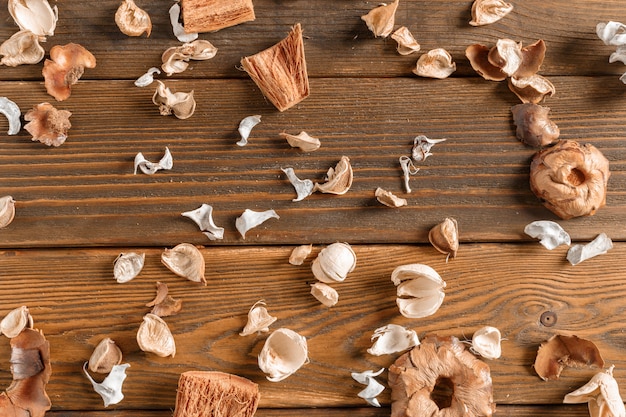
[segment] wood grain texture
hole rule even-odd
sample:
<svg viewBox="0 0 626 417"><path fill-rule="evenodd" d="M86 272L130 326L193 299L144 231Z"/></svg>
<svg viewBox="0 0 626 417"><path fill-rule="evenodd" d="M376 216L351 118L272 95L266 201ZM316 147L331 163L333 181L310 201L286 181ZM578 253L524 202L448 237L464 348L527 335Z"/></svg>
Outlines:
<svg viewBox="0 0 626 417"><path fill-rule="evenodd" d="M609 253L573 267L565 261L566 246L548 251L538 244L462 244L457 258L446 263L445 257L428 246L396 245L356 245L357 269L342 283L334 285L340 296L339 304L329 309L322 306L308 293L313 279L309 263L322 247L317 245L307 263L298 267L287 264L291 246L203 248L208 285L204 287L173 275L160 262L160 250L146 249L146 265L140 276L125 285L113 282L112 263L119 252L112 249L5 250L0 257L4 279L0 283L1 315L20 305L28 305L37 327L43 331L51 344L53 374L48 389L56 410L102 410L102 403L79 370L101 338L111 337L121 348L130 366L120 409L167 409L173 406L179 374L188 370L219 370L249 378L260 385L261 408L328 407L363 406L362 400L355 395L363 388L350 378L350 372L388 367L398 355L373 356L366 353L374 329L393 322L416 330L420 337L432 333L468 338L482 325L498 326L504 337L502 358L490 361L496 403L507 405L558 404L566 393L585 383L597 369L566 369L559 381L543 382L532 369L538 345L555 333L576 335L595 341L607 364L616 365L615 375L622 387L626 386L623 329L626 282L620 260L626 256L626 245L619 243ZM276 384L266 381L255 360L267 335L239 336L251 305L264 298L270 313L279 319L271 328L287 327L307 337L310 362L289 378ZM438 271L447 284L445 301L435 315L422 319L406 319L399 314L395 301L395 289L389 278L395 266L415 262L428 264ZM161 358L139 351L135 338L137 329L155 293L155 281L167 282L172 296L183 300L182 312L166 319L178 345L175 358ZM6 340L0 344L1 367L0 387L10 383L8 368L9 348ZM540 323L540 315L547 310L557 314L557 325L548 328ZM389 405L388 389L380 397L381 403Z"/></svg>

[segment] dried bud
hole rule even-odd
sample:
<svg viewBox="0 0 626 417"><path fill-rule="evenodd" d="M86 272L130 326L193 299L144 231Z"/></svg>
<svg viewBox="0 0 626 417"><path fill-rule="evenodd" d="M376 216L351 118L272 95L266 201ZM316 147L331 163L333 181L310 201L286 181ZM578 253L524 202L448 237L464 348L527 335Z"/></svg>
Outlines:
<svg viewBox="0 0 626 417"><path fill-rule="evenodd" d="M158 85L152 99L153 103L159 107L160 114L165 116L173 114L179 119L186 119L192 116L196 107L196 102L193 96L194 92L193 90L189 93L178 92L174 93L160 81L156 79Z"/></svg>
<svg viewBox="0 0 626 417"><path fill-rule="evenodd" d="M206 285L205 272L205 262L201 252L194 245L187 243L182 243L171 249L165 249L161 256L162 263L171 271L177 275L194 282L200 282Z"/></svg>
<svg viewBox="0 0 626 417"><path fill-rule="evenodd" d="M433 246L436 249L440 252L452 257L455 258L459 247L458 228L457 221L452 218L446 218L445 220L432 228L429 233L428 237L430 242Z"/></svg>
<svg viewBox="0 0 626 417"><path fill-rule="evenodd" d="M148 37L151 35L152 25L150 17L147 12L137 6L133 0L123 0L116 12L115 17L115 21L121 32L129 36L140 36L145 32Z"/></svg>
<svg viewBox="0 0 626 417"><path fill-rule="evenodd" d="M416 67L413 71L416 75L424 77L442 79L446 78L452 74L456 69L456 65L452 60L452 56L444 49L438 48L429 51L421 56L420 57L417 62Z"/></svg>
<svg viewBox="0 0 626 417"><path fill-rule="evenodd" d="M390 37L398 43L397 52L401 55L408 55L415 52L419 51L421 47L407 27L403 26L395 31Z"/></svg>
<svg viewBox="0 0 626 417"><path fill-rule="evenodd" d="M145 315L137 333L137 341L139 346L142 351L153 353L160 357L175 356L176 350L174 338L166 322L158 316L154 314L149 313Z"/></svg>
<svg viewBox="0 0 626 417"><path fill-rule="evenodd" d="M122 363L122 353L120 349L111 338L105 338L95 348L88 362L88 368L93 372L106 374L110 373L114 366Z"/></svg>
<svg viewBox="0 0 626 417"><path fill-rule="evenodd" d="M501 19L513 10L513 5L502 0L475 0L471 8L472 19L469 23L473 26L480 26L493 23Z"/></svg>
<svg viewBox="0 0 626 417"><path fill-rule="evenodd" d="M58 45L53 46L50 51L50 60L45 61L42 73L45 79L45 85L47 92L57 100L62 101L70 97L71 91L71 86L77 83L83 74L85 68L96 68L96 59L89 51L79 44L70 43L64 46Z"/></svg>
<svg viewBox="0 0 626 417"><path fill-rule="evenodd" d="M352 272L356 266L356 255L349 244L337 242L332 244L321 250L317 257L312 264L312 271L314 276L319 280L325 283L341 282L344 281L348 273Z"/></svg>
<svg viewBox="0 0 626 417"><path fill-rule="evenodd" d="M531 103L524 103L512 107L512 112L515 125L517 126L516 133L517 138L522 142L533 147L544 147L552 144L559 140L560 131L557 125L549 119L548 115L550 108Z"/></svg>
<svg viewBox="0 0 626 417"><path fill-rule="evenodd" d="M446 284L435 270L429 266L422 264L410 264L400 266L394 269L391 276L391 280L397 288L397 297L396 301L401 314L408 318L421 318L429 316L433 314L438 310L442 303L445 295L444 290Z"/></svg>
<svg viewBox="0 0 626 417"><path fill-rule="evenodd" d="M52 146L57 147L61 145L66 141L68 132L71 127L69 119L72 113L66 110L58 110L49 103L45 102L35 106L25 114L24 120L29 122L24 127L32 136L32 141L38 141L48 146Z"/></svg>
<svg viewBox="0 0 626 417"><path fill-rule="evenodd" d="M277 382L282 380L293 374L308 361L308 351L306 339L294 331L286 328L280 328L275 331L267 338L263 347L258 357L258 363L261 370L267 374L267 379L272 382Z"/></svg>
<svg viewBox="0 0 626 417"><path fill-rule="evenodd" d="M377 37L387 37L392 33L395 21L395 14L400 0L395 0L389 4L382 4L373 9L365 15L361 16L361 18L366 24L369 30Z"/></svg>
<svg viewBox="0 0 626 417"><path fill-rule="evenodd" d="M5 227L9 225L13 221L15 214L15 200L10 196L4 196L0 198L0 229Z"/></svg>
<svg viewBox="0 0 626 417"><path fill-rule="evenodd" d="M8 8L9 12L20 29L29 31L45 40L45 36L53 36L58 18L58 11L57 6L51 7L47 0L8 0Z"/></svg>
<svg viewBox="0 0 626 417"><path fill-rule="evenodd" d="M46 53L39 43L39 37L33 33L27 30L21 30L13 35L7 40L0 45L0 55L3 55L0 64L13 67L24 64L35 64L41 61Z"/></svg>

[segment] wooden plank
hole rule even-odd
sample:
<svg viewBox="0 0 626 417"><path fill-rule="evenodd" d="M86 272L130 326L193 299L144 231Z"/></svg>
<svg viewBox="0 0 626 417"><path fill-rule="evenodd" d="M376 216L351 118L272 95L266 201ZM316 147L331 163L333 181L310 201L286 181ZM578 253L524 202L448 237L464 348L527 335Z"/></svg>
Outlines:
<svg viewBox="0 0 626 417"><path fill-rule="evenodd" d="M0 253L2 276L0 283L1 315L20 305L28 305L37 327L43 330L51 344L53 375L48 388L55 410L101 410L102 403L81 373L81 366L104 336L113 338L123 350L125 361L131 364L120 409L167 409L173 406L179 373L189 370L218 370L244 376L260 384L261 408L326 407L361 407L365 405L356 395L363 387L351 379L350 372L388 367L398 355L373 356L366 353L374 329L393 322L416 330L421 338L432 333L468 338L482 325L498 326L504 337L502 358L490 361L496 403L504 405L560 404L564 395L587 381L597 369L565 369L559 381L543 382L531 368L539 344L554 334L575 334L595 342L608 365L615 364L615 375L623 390L626 385L626 360L623 354L623 300L626 295L626 281L621 260L626 258L626 244L620 242L607 254L571 267L565 260L566 246L549 251L537 244L464 244L456 259L446 262L444 256L427 246L397 245L356 245L357 267L344 282L334 285L341 298L334 308L322 307L309 293L309 284L314 282L309 263L322 247L316 245L309 261L298 267L287 264L291 246L204 248L208 285L204 287L175 276L159 263L160 250L146 249L146 265L140 276L126 284L116 284L111 276L112 262L119 252L113 249L89 249L6 250ZM288 379L274 384L265 379L257 364L257 356L267 335L238 336L251 305L264 298L270 313L279 319L271 328L287 327L307 337L310 362ZM435 315L421 319L406 319L399 314L390 275L395 266L418 262L428 264L438 271L447 284L445 301ZM154 297L156 280L168 283L172 297L183 299L182 313L166 319L178 344L175 358L161 358L139 351L134 335L147 309L144 305ZM11 383L8 369L9 347L7 339L0 340L0 387ZM540 315L546 311L556 312L557 322L550 328L540 323ZM389 389L379 397L382 404L389 405ZM385 383L386 371L380 379Z"/></svg>
<svg viewBox="0 0 626 417"><path fill-rule="evenodd" d="M516 241L527 239L522 230L527 223L539 219L558 219L528 190L529 161L535 151L516 140L510 110L516 99L504 85L475 79L424 80L420 79L313 79L311 97L289 112L278 113L248 80L189 80L170 83L174 91L196 91L197 113L186 121L160 115L151 101L152 90L135 88L127 81L80 82L69 100L56 106L73 112L68 141L55 150L31 141L25 129L17 136L0 136L0 193L17 199L16 221L0 233L0 247L54 246L139 245L167 246L184 241L200 244L213 244L182 213L206 203L213 205L215 222L227 229L222 244L289 243L324 243L341 240L353 243L402 242L425 242L428 230L448 215L459 220L462 241ZM596 144L611 162L612 173L606 206L593 217L570 220L565 225L575 240L589 240L604 230L615 240L626 240L626 181L624 165L626 148L620 126L626 122L626 103L612 87L612 78L555 77L558 96L548 101L563 138ZM316 194L298 203L292 202L295 192L280 169L292 166L299 177L320 181L343 154L350 157L356 177L350 191L342 196ZM434 154L421 165L421 171L411 178L412 194L404 194L398 157L410 154L413 138L419 134L448 140L432 149ZM0 89L24 110L49 99L39 83L3 82ZM234 229L234 221L246 208L257 210L275 209L282 218L269 221L243 238ZM139 152L156 162L167 146L173 154L175 168L152 175L133 175L133 157ZM289 147L277 134L284 131L295 133L304 130L322 139L322 149L305 154ZM379 186L407 198L410 206L397 210L386 208L374 201L374 190ZM236 146L238 121L251 114L262 114L262 121L253 131L247 147ZM7 129L7 121L0 119L0 131ZM474 106L476 99L485 100L481 106Z"/></svg>
<svg viewBox="0 0 626 417"><path fill-rule="evenodd" d="M510 38L527 44L543 38L548 46L548 53L541 72L547 75L573 75L622 74L622 64L608 64L608 58L615 48L606 46L596 37L595 28L598 22L611 20L626 21L622 0L556 0L552 1L532 0L517 3L513 12L497 23L478 28L469 26L471 2L465 1L436 2L420 0L407 1L400 3L396 17L396 27L403 25L410 29L422 46L423 51L441 47L449 51L457 64L456 76L476 76L464 55L465 48L472 43L493 44L499 38ZM247 77L238 67L242 57L251 55L272 45L284 38L294 24L301 22L306 36L305 47L310 77L369 76L413 76L411 72L418 55L402 57L396 53L396 42L390 39L375 38L359 18L378 4L363 0L322 1L296 0L283 5L270 0L256 0L254 4L257 20L213 33L201 34L200 38L210 40L219 50L218 55L210 61L193 63L181 78ZM54 3L60 9L56 33L43 45L47 53L53 45L79 42L93 53L98 61L97 68L86 71L84 77L94 79L129 79L138 77L151 67L161 65L161 53L169 47L180 44L173 35L168 13L172 1L137 2L151 15L153 23L152 36L133 38L123 35L115 25L114 14L119 4L119 0L81 1L60 0ZM2 69L2 79L41 79L41 64ZM0 12L0 39L7 39L18 29L4 7Z"/></svg>

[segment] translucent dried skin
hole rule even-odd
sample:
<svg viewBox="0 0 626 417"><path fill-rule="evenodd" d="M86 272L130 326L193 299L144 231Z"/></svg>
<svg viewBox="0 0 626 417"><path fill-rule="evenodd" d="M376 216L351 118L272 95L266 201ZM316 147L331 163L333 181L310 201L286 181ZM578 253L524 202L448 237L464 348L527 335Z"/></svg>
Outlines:
<svg viewBox="0 0 626 417"><path fill-rule="evenodd" d="M327 283L340 282L344 281L348 274L354 270L356 266L356 255L349 244L337 242L332 244L321 250L311 266L313 274L318 280Z"/></svg>
<svg viewBox="0 0 626 417"><path fill-rule="evenodd" d="M152 27L151 19L147 12L137 6L133 0L123 0L116 12L115 17L115 21L121 32L129 36L140 36L144 33L149 37L151 33Z"/></svg>
<svg viewBox="0 0 626 417"><path fill-rule="evenodd" d="M161 256L161 261L167 268L175 274L194 282L200 282L206 285L205 272L205 262L201 252L193 244L182 243L171 249L165 249Z"/></svg>
<svg viewBox="0 0 626 417"><path fill-rule="evenodd" d="M178 1L171 6L169 10L170 22L172 26L173 32L177 39L181 42L190 42L198 38L198 33L191 31L187 32L179 21L181 10L180 6Z"/></svg>
<svg viewBox="0 0 626 417"><path fill-rule="evenodd" d="M0 61L0 65L4 65L13 67L24 64L35 64L41 61L46 53L43 48L39 43L39 37L33 33L27 30L21 30L13 35L7 40L0 45L0 53L3 57Z"/></svg>
<svg viewBox="0 0 626 417"><path fill-rule="evenodd" d="M135 278L141 271L144 265L145 257L145 253L138 254L138 253L131 252L129 253L121 253L116 259L114 263L113 272L115 278L118 283L125 283Z"/></svg>
<svg viewBox="0 0 626 417"><path fill-rule="evenodd" d="M327 181L324 183L316 183L313 191L318 191L325 193L340 195L347 193L351 186L353 181L353 171L348 157L342 156L335 168L330 168L327 173Z"/></svg>
<svg viewBox="0 0 626 417"><path fill-rule="evenodd" d="M473 26L480 26L493 23L501 19L513 10L513 5L502 0L475 0L471 8L472 19L469 23Z"/></svg>
<svg viewBox="0 0 626 417"><path fill-rule="evenodd" d="M245 336L260 332L269 332L269 326L277 320L277 317L271 316L265 306L266 304L261 300L254 304L249 310L247 322L243 330L238 334L241 336Z"/></svg>
<svg viewBox="0 0 626 417"><path fill-rule="evenodd" d="M536 153L531 163L530 182L530 187L533 192L544 204L550 210L563 219L568 219L581 216L592 215L606 203L606 192L608 180L610 176L609 167L609 162L596 147L590 144L581 145L577 142L569 140L561 140L554 146Z"/></svg>
<svg viewBox="0 0 626 417"><path fill-rule="evenodd" d="M339 296L337 291L328 285L322 282L318 282L311 285L311 294L321 303L327 307L331 307L337 304Z"/></svg>
<svg viewBox="0 0 626 417"><path fill-rule="evenodd" d="M9 12L20 29L29 31L45 40L45 36L53 36L58 18L58 10L56 6L51 7L47 0L8 0L8 8Z"/></svg>
<svg viewBox="0 0 626 417"><path fill-rule="evenodd" d="M308 361L308 351L306 339L294 331L286 328L280 328L275 331L267 338L263 347L258 357L258 363L261 370L267 374L267 379L272 382L279 382L296 372L302 366Z"/></svg>
<svg viewBox="0 0 626 417"><path fill-rule="evenodd" d="M416 331L407 329L402 326L394 324L389 324L375 330L371 340L375 341L373 345L366 351L370 354L378 356L386 354L390 354L404 351L420 344Z"/></svg>
<svg viewBox="0 0 626 417"><path fill-rule="evenodd" d="M137 341L139 346L142 351L153 353L160 357L175 356L176 350L175 342L172 334L166 322L158 316L154 314L149 313L144 316L143 321L137 333Z"/></svg>
<svg viewBox="0 0 626 417"><path fill-rule="evenodd" d="M100 383L95 382L87 371L87 363L85 363L83 367L83 372L91 383L95 392L101 396L104 402L104 406L107 407L110 405L118 404L124 397L122 390L123 383L126 378L126 370L131 364L114 365L105 379Z"/></svg>
<svg viewBox="0 0 626 417"><path fill-rule="evenodd" d="M566 366L573 367L604 367L604 362L596 345L592 342L575 336L555 335L546 342L542 343L538 350L534 365L534 369L541 378L545 380L554 380L558 379L562 371Z"/></svg>
<svg viewBox="0 0 626 417"><path fill-rule="evenodd" d="M312 137L308 134L303 131L297 135L293 135L283 132L279 133L279 137L286 139L288 143L291 147L296 147L305 152L312 152L320 148L321 144L320 140L316 138Z"/></svg>
<svg viewBox="0 0 626 417"><path fill-rule="evenodd" d="M161 72L158 68L154 67L151 67L145 74L141 76L134 82L135 86L140 87L144 87L148 86L154 82L154 75L156 74L160 74Z"/></svg>
<svg viewBox="0 0 626 417"><path fill-rule="evenodd" d="M4 196L0 198L0 229L6 227L13 221L15 214L15 200L10 196Z"/></svg>
<svg viewBox="0 0 626 417"><path fill-rule="evenodd" d="M189 93L178 92L174 93L160 81L156 80L158 84L152 99L153 103L159 107L160 114L165 116L172 114L179 119L186 119L192 116L196 107L196 103L193 90Z"/></svg>
<svg viewBox="0 0 626 417"><path fill-rule="evenodd" d="M428 238L433 247L440 252L455 258L459 247L458 226L457 221L452 218L446 218L445 220L432 228L429 232Z"/></svg>
<svg viewBox="0 0 626 417"><path fill-rule="evenodd" d="M10 339L16 337L26 328L33 328L33 319L29 312L28 306L22 306L11 310L0 322L0 332Z"/></svg>
<svg viewBox="0 0 626 417"><path fill-rule="evenodd" d="M443 79L449 77L456 69L456 65L452 60L452 56L444 49L438 48L429 51L421 56L418 60L415 68L413 71L416 75L430 78Z"/></svg>
<svg viewBox="0 0 626 417"><path fill-rule="evenodd" d="M95 348L88 362L88 367L91 372L107 374L110 373L115 365L121 364L122 358L122 353L120 349L111 338L105 338Z"/></svg>
<svg viewBox="0 0 626 417"><path fill-rule="evenodd" d="M445 296L444 290L446 284L435 270L428 265L420 264L409 264L400 266L394 269L391 276L391 280L397 287L397 297L396 302L402 315L408 318L421 318L429 316L435 313L441 305Z"/></svg>
<svg viewBox="0 0 626 417"><path fill-rule="evenodd" d="M314 190L314 183L309 179L302 180L297 177L293 169L289 167L290 168L280 168L284 172L297 193L297 197L291 200L295 202L300 201L312 194Z"/></svg>
<svg viewBox="0 0 626 417"><path fill-rule="evenodd" d="M247 145L249 136L252 130L255 126L261 122L261 115L253 115L244 118L240 122L238 129L239 135L240 133L241 139L236 144L239 146L243 146Z"/></svg>
<svg viewBox="0 0 626 417"><path fill-rule="evenodd" d="M354 380L364 385L368 386L356 395L366 400L368 404L377 407L381 407L376 397L386 388L376 380L375 377L380 375L384 370L383 368L376 372L369 370L360 373L352 372L351 375Z"/></svg>
<svg viewBox="0 0 626 417"><path fill-rule="evenodd" d="M69 119L72 113L66 110L58 110L49 103L45 102L37 105L25 114L24 120L28 122L24 127L32 136L32 141L38 141L48 146L52 146L57 147L61 145L66 141L68 132L71 127Z"/></svg>
<svg viewBox="0 0 626 417"><path fill-rule="evenodd" d="M593 376L590 381L583 386L565 396L563 402L569 404L588 403L589 412L591 417L626 417L626 409L622 400L617 382L613 376L614 365L610 368Z"/></svg>
<svg viewBox="0 0 626 417"><path fill-rule="evenodd" d="M48 93L53 96L56 100L62 101L70 97L71 91L71 86L77 83L83 74L85 68L96 68L96 58L89 51L79 44L74 43L70 43L65 45L56 45L51 48L50 53L50 60L45 60L42 72L45 80L44 84Z"/></svg>
<svg viewBox="0 0 626 417"><path fill-rule="evenodd" d="M377 37L387 37L392 33L395 21L395 14L400 0L396 0L389 4L382 4L373 9L365 15L361 16L361 18L366 24L369 30Z"/></svg>
<svg viewBox="0 0 626 417"><path fill-rule="evenodd" d="M417 52L421 49L421 47L407 27L403 26L395 31L390 37L398 43L397 52L401 55L408 55L412 53Z"/></svg>

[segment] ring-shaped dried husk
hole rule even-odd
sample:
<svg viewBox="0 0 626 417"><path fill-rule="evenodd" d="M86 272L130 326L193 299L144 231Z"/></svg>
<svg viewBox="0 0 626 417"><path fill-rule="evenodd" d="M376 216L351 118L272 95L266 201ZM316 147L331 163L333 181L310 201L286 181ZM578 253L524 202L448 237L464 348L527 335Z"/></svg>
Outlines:
<svg viewBox="0 0 626 417"><path fill-rule="evenodd" d="M294 331L286 328L281 328L276 330L267 338L263 347L258 357L258 363L261 370L267 374L267 379L272 382L277 382L282 380L293 374L308 361L308 351L306 338L300 335Z"/></svg>
<svg viewBox="0 0 626 417"><path fill-rule="evenodd" d="M137 341L139 346L142 351L153 353L160 357L175 356L176 350L175 342L172 334L166 322L158 316L151 313L145 315L137 333Z"/></svg>
<svg viewBox="0 0 626 417"><path fill-rule="evenodd" d="M161 261L167 268L175 274L194 282L200 282L206 285L205 272L205 263L203 255L194 245L187 243L182 243L171 249L165 249L161 256Z"/></svg>
<svg viewBox="0 0 626 417"><path fill-rule="evenodd" d="M311 266L313 274L318 280L327 283L340 282L344 281L347 275L355 269L356 265L356 255L349 244L346 243L336 242L321 250Z"/></svg>

